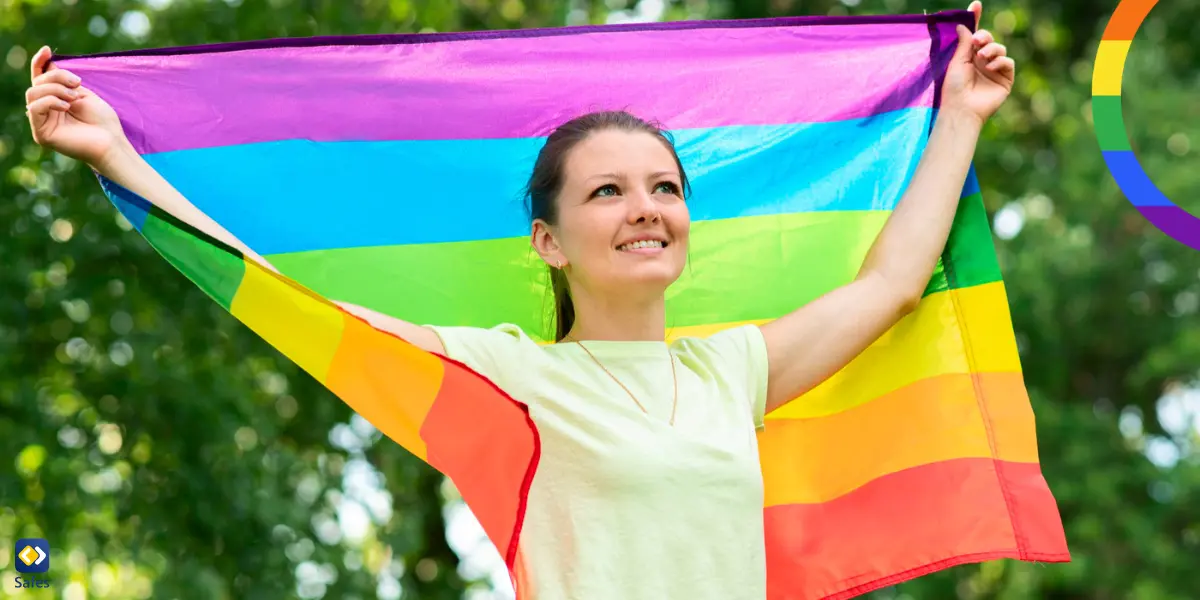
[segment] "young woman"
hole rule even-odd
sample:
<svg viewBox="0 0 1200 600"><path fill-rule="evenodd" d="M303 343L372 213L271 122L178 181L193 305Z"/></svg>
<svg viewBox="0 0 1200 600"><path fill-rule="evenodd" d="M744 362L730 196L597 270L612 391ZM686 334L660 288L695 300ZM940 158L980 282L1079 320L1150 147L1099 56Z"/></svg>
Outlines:
<svg viewBox="0 0 1200 600"><path fill-rule="evenodd" d="M529 185L532 246L550 268L557 308L557 343L541 347L515 326L489 329L416 325L348 304L341 305L424 350L459 359L529 406L541 436L542 458L530 495L522 539L525 586L537 598L765 598L761 475L754 430L764 425L764 414L803 394L846 364L917 305L946 240L982 125L1007 98L1014 80L1014 63L988 32L959 28L959 45L943 82L940 114L911 183L852 282L768 324L735 328L707 337L664 342L664 294L684 269L690 234L686 175L670 139L661 130L625 112L594 113L564 124L550 135L534 166ZM70 73L49 65L49 49L43 48L32 60L32 85L25 96L35 141L80 161L185 221L259 260L258 255L198 210L133 151L113 110ZM982 8L971 3L977 22Z"/></svg>

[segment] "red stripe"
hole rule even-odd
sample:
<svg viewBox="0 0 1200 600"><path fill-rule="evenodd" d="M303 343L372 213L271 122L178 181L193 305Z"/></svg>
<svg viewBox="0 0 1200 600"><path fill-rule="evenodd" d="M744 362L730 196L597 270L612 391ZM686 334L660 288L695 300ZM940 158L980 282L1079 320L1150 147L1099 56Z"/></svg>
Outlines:
<svg viewBox="0 0 1200 600"><path fill-rule="evenodd" d="M503 556L510 571L514 570L517 546L529 490L540 452L539 438L526 406L514 400L489 381L456 361L444 358L445 373L440 390L421 428L421 436L426 442L428 463L451 478L466 503Z"/></svg>
<svg viewBox="0 0 1200 600"><path fill-rule="evenodd" d="M958 564L1001 558L1062 562L1070 559L1056 504L1036 463L1018 463L975 458L952 460L921 466L882 477L844 496L825 503L784 505L767 508L764 514L767 535L768 597L772 599L848 598Z"/></svg>
<svg viewBox="0 0 1200 600"><path fill-rule="evenodd" d="M1015 532L1021 551L1020 559L1029 561L1062 562L1069 560L1069 553L1057 504L1037 464L995 461L995 466L1008 490Z"/></svg>

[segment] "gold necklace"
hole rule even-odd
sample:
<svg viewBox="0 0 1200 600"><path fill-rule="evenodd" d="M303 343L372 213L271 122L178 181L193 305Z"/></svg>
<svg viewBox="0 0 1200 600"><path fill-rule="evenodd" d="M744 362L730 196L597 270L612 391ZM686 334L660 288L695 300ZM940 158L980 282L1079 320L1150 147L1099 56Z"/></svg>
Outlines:
<svg viewBox="0 0 1200 600"><path fill-rule="evenodd" d="M581 341L576 340L575 343L581 347L598 366L624 390L641 410L645 414L649 416L648 412L644 406L628 388L599 361ZM673 390L672 413L668 424L673 427L676 413L678 394L678 390L675 363L675 359L668 348L668 356L671 363L671 367L673 383Z"/></svg>

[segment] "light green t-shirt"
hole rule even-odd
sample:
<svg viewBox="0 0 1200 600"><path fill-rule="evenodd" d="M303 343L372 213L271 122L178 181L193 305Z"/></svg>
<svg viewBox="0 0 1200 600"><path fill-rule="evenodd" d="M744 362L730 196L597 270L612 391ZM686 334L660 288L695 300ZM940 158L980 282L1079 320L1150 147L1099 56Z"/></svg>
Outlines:
<svg viewBox="0 0 1200 600"><path fill-rule="evenodd" d="M761 600L767 596L763 525L763 485L755 430L763 424L767 384L767 360L764 340L758 326L738 326L704 338L684 338L671 342L583 342L597 360L636 396L649 414L643 413L625 391L576 343L540 346L513 325L492 328L430 327L440 335L448 355L487 377L514 398L527 404L540 436L542 454L531 487L519 549L526 572L519 574L535 600ZM672 406L672 380L668 349L676 362L678 401L674 428L668 425Z"/></svg>

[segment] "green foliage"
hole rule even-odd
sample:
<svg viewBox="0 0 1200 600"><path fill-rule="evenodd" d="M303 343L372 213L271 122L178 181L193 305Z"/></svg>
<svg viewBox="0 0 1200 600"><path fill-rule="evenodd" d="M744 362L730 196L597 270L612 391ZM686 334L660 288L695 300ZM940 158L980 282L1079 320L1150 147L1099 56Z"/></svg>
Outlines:
<svg viewBox="0 0 1200 600"><path fill-rule="evenodd" d="M19 98L28 82L28 56L44 43L67 53L293 36L544 26L603 21L621 2L526 0L159 0L0 0L0 121L0 455L0 568L10 586L12 538L47 536L58 549L56 592L25 592L31 598L80 592L106 598L187 598L372 597L459 598L466 587L446 538L441 478L392 444L382 443L338 401L248 331L159 257L114 214L87 168L39 150L30 140ZM876 594L879 598L1085 598L1188 599L1200 594L1191 568L1200 552L1200 444L1196 431L1157 417L1200 373L1200 256L1149 227L1124 200L1104 168L1090 122L1091 58L1115 0L991 1L983 23L1001 38L1020 67L1015 95L987 130L976 161L986 201L997 222L997 243L1038 422L1044 472L1060 503L1075 561L1063 566L1003 561L951 569ZM1189 210L1200 213L1200 173L1193 167L1200 148L1200 80L1194 70L1200 13L1196 4L1161 3L1139 33L1126 70L1125 114L1133 148L1163 191ZM961 7L944 2L801 0L673 0L662 18L746 18L788 14L912 12ZM372 518L361 539L343 539L334 526L343 499L357 500ZM378 498L345 483L350 472L376 476L387 493Z"/></svg>

